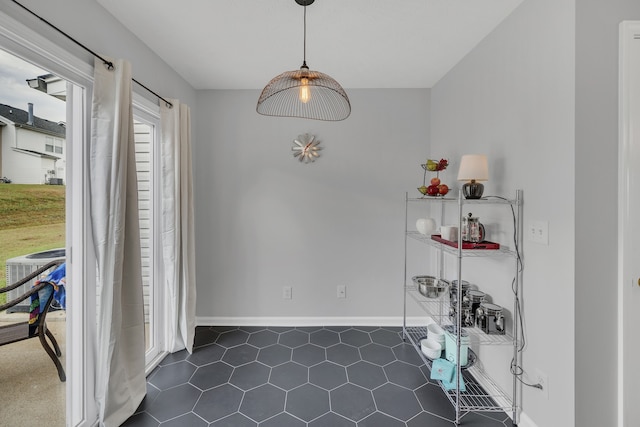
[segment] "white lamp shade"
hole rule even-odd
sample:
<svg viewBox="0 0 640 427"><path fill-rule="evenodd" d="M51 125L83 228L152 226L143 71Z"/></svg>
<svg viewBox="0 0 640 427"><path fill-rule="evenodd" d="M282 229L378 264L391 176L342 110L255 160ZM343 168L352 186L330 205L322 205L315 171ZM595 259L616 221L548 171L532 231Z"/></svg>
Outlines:
<svg viewBox="0 0 640 427"><path fill-rule="evenodd" d="M469 155L463 155L461 159L457 180L459 181L487 181L489 177L487 156L474 153Z"/></svg>

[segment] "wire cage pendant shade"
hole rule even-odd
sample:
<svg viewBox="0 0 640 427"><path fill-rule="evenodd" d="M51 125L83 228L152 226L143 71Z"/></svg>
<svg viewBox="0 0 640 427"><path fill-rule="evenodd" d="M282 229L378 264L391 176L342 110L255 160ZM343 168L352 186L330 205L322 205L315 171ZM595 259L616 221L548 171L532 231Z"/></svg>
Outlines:
<svg viewBox="0 0 640 427"><path fill-rule="evenodd" d="M309 70L303 66L300 70L288 71L277 76L268 83L262 92L258 101L257 112L264 115L286 117L296 117L329 121L338 121L346 119L350 115L351 109L350 102L346 93L339 83L329 76L323 73Z"/></svg>
<svg viewBox="0 0 640 427"><path fill-rule="evenodd" d="M304 57L302 67L298 70L284 72L272 79L264 88L259 98L256 109L259 114L270 116L304 118L328 121L338 121L346 119L351 113L350 101L345 91L337 81L326 74L316 71L309 70L306 61L306 5L313 3L313 0L295 0L305 8L304 19Z"/></svg>

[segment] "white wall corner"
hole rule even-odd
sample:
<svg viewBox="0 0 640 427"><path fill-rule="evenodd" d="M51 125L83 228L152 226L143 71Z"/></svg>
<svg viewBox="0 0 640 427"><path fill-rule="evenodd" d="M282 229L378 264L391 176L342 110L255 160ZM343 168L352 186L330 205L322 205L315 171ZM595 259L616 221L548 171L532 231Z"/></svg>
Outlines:
<svg viewBox="0 0 640 427"><path fill-rule="evenodd" d="M536 423L524 412L520 412L520 419L518 425L520 427L538 427Z"/></svg>

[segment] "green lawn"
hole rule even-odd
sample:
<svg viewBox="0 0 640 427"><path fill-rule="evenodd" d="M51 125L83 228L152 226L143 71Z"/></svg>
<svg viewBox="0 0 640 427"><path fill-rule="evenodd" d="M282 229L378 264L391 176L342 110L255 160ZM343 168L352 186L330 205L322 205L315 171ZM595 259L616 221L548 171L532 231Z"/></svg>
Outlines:
<svg viewBox="0 0 640 427"><path fill-rule="evenodd" d="M9 184L0 184L0 287L6 286L6 260L21 255L65 246L65 186ZM0 304L5 303L5 294L0 294Z"/></svg>

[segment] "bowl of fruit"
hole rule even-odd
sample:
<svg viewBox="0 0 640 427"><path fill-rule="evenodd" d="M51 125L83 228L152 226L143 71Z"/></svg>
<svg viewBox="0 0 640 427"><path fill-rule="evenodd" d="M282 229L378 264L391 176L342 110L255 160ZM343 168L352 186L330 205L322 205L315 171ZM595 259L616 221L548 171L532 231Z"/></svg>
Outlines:
<svg viewBox="0 0 640 427"><path fill-rule="evenodd" d="M424 170L423 185L417 188L421 194L434 197L437 196L443 196L447 194L450 188L445 184L441 183L439 176L439 172L446 169L448 165L448 159L441 159L437 161L428 158L426 163L421 165ZM436 176L431 179L428 186L426 184L426 175L428 171L431 172L436 172Z"/></svg>

